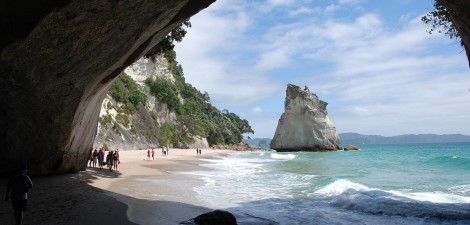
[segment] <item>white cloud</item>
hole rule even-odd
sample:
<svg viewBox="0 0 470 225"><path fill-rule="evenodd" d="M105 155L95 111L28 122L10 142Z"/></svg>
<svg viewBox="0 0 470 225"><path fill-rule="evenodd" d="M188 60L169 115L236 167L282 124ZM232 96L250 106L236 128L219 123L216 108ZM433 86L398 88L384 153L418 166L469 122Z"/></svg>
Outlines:
<svg viewBox="0 0 470 225"><path fill-rule="evenodd" d="M351 111L356 114L361 115L368 116L373 114L367 109L362 107L356 106L354 107L353 107Z"/></svg>
<svg viewBox="0 0 470 225"><path fill-rule="evenodd" d="M214 10L208 10L191 19L193 26L188 32L183 42L176 45L177 59L183 66L187 82L190 83L202 91L207 91L214 103L222 103L226 105L236 105L245 104L265 98L278 89L278 86L270 81L264 76L248 69L240 67L235 62L242 60L246 57L244 52L249 50L250 46L246 46L244 33L251 23L248 14L244 12L243 4L236 6L227 11L227 1L216 1ZM224 12L222 15L220 11Z"/></svg>
<svg viewBox="0 0 470 225"><path fill-rule="evenodd" d="M266 52L261 55L261 59L260 60L256 66L256 68L263 71L273 69L285 67L289 65L290 63L290 58L288 54L282 51L284 50L280 49L278 50L273 50L270 52Z"/></svg>
<svg viewBox="0 0 470 225"><path fill-rule="evenodd" d="M273 6L286 5L290 5L296 2L293 0L268 0L267 3L269 5Z"/></svg>
<svg viewBox="0 0 470 225"><path fill-rule="evenodd" d="M263 111L261 107L254 107L252 110L252 112L259 113L263 112Z"/></svg>
<svg viewBox="0 0 470 225"><path fill-rule="evenodd" d="M305 7L306 6L302 6L293 10L290 10L288 13L289 16L294 17L301 15L306 14L320 13L321 12L321 8L317 7L313 8Z"/></svg>

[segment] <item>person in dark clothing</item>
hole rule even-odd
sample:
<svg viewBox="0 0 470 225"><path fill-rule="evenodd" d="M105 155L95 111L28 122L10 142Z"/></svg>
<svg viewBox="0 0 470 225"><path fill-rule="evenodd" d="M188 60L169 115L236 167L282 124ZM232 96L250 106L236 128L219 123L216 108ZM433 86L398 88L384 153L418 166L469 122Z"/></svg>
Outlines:
<svg viewBox="0 0 470 225"><path fill-rule="evenodd" d="M23 211L26 211L27 209L28 191L34 186L29 176L27 176L27 170L24 166L20 168L19 172L10 178L7 184L6 194L5 197L5 201L9 201L10 198L14 210L15 224L20 225L22 224L23 215Z"/></svg>

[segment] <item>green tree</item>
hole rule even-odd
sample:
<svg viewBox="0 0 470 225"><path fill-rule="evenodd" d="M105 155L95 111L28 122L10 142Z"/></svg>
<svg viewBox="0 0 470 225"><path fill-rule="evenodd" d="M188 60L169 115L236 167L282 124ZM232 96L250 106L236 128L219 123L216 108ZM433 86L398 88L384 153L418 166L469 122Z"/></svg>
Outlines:
<svg viewBox="0 0 470 225"><path fill-rule="evenodd" d="M181 103L180 102L178 95L178 91L175 85L170 81L164 78L160 77L156 77L155 79L149 78L144 81L148 85L150 89L150 93L154 95L159 101L167 104L170 110L175 111L179 109Z"/></svg>
<svg viewBox="0 0 470 225"><path fill-rule="evenodd" d="M192 24L188 21L186 21L181 24L173 29L168 35L155 46L148 51L145 55L145 57L149 58L166 51L169 50L173 50L175 41L176 42L181 42L182 40L185 36L187 32L185 28L190 28Z"/></svg>
<svg viewBox="0 0 470 225"><path fill-rule="evenodd" d="M169 147L170 145L170 144L174 143L176 135L176 126L173 124L167 121L165 121L160 128L160 133L158 137L158 140L161 146Z"/></svg>
<svg viewBox="0 0 470 225"><path fill-rule="evenodd" d="M111 87L109 93L113 99L124 104L129 112L133 112L137 110L140 105L146 105L147 101L147 97L141 89L141 87L128 75L123 72L119 76L119 77Z"/></svg>

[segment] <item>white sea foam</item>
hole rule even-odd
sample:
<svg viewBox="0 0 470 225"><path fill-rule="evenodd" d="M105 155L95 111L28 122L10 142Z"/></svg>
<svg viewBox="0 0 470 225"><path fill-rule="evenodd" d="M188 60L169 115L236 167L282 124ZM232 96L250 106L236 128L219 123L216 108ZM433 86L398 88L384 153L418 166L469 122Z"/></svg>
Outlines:
<svg viewBox="0 0 470 225"><path fill-rule="evenodd" d="M364 192L368 191L373 190L363 185L356 183L350 181L345 179L340 179L326 186L320 190L316 191L315 193L319 195L331 197L332 196L337 196L342 194L348 191L351 191Z"/></svg>
<svg viewBox="0 0 470 225"><path fill-rule="evenodd" d="M271 158L281 160L291 160L297 157L295 156L297 155L291 154L283 154L275 153L271 153Z"/></svg>
<svg viewBox="0 0 470 225"><path fill-rule="evenodd" d="M462 185L456 186L449 188L449 191L453 192L453 193L465 195L469 196L470 194L470 184L468 185Z"/></svg>
<svg viewBox="0 0 470 225"><path fill-rule="evenodd" d="M330 204L334 206L346 209L359 210L368 213L374 214L397 215L402 216L425 217L447 218L458 219L470 219L470 198L457 195L438 192L427 193L429 192L408 193L397 191L388 191L372 188L347 180L342 179L334 182L315 192L319 196L325 197L330 199Z"/></svg>

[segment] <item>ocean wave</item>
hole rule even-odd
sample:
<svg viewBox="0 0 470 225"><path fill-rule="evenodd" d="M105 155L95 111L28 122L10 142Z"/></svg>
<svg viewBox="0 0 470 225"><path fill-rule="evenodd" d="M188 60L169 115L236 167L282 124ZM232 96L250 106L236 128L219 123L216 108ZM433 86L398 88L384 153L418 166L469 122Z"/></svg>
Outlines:
<svg viewBox="0 0 470 225"><path fill-rule="evenodd" d="M433 165L440 166L455 168L470 169L470 159L457 156L440 156L428 160L426 163L429 165Z"/></svg>
<svg viewBox="0 0 470 225"><path fill-rule="evenodd" d="M470 198L453 194L438 192L408 193L397 191L386 191L369 187L344 179L340 179L315 192L319 196L329 198L330 204L333 206L345 209L357 210L371 214L396 215L401 216L424 217L430 217L442 219L470 219Z"/></svg>
<svg viewBox="0 0 470 225"><path fill-rule="evenodd" d="M291 160L297 157L295 156L297 155L291 154L283 154L275 153L271 153L271 158L275 159L284 160Z"/></svg>
<svg viewBox="0 0 470 225"><path fill-rule="evenodd" d="M470 184L468 185L462 185L456 186L449 188L449 192L450 191L457 194L470 195Z"/></svg>

